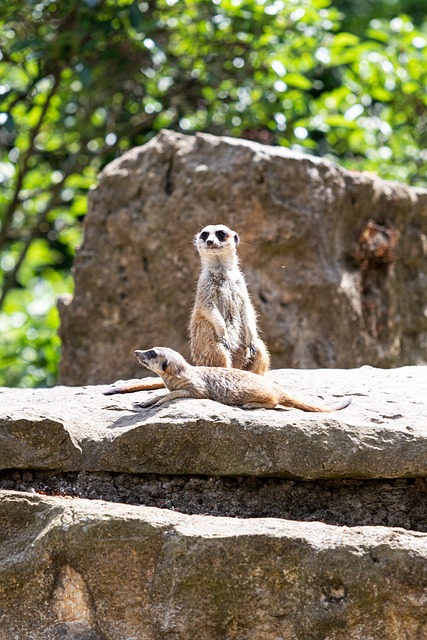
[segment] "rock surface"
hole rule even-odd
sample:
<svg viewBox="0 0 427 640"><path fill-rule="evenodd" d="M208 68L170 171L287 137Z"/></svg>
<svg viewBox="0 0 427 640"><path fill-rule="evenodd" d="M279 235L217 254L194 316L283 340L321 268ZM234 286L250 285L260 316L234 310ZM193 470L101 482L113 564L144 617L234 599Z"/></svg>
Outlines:
<svg viewBox="0 0 427 640"><path fill-rule="evenodd" d="M151 508L132 507L96 501L60 499L13 492L0 492L0 640L23 637L27 640L164 640L324 640L421 640L427 636L426 596L427 586L427 535L397 529L333 527L319 523L295 523L274 519L246 520L183 515Z"/></svg>
<svg viewBox="0 0 427 640"><path fill-rule="evenodd" d="M192 247L192 237L203 225L223 222L241 234L240 254L263 334L271 352L273 367L355 367L363 364L394 366L427 362L427 191L380 180L373 175L347 171L325 160L241 140L204 135L188 136L164 131L143 147L137 147L109 165L100 176L99 185L92 193L85 228L85 240L75 262L75 292L73 300L60 304L62 345L61 381L65 384L101 384L142 375L133 353L134 349L168 345L188 356L187 329L199 268L198 259Z"/></svg>
<svg viewBox="0 0 427 640"><path fill-rule="evenodd" d="M109 397L101 394L104 387L0 390L0 469L54 469L64 471L78 470L141 473L229 476L275 476L302 479L341 478L389 478L427 476L427 367L409 367L387 370L363 367L357 370L275 371L270 374L294 396L328 402L347 396L353 396L353 403L344 410L327 414L305 413L294 409L285 411L245 410L205 400L178 400L164 407L134 410L132 404L160 391Z"/></svg>
<svg viewBox="0 0 427 640"><path fill-rule="evenodd" d="M0 640L300 640L424 640L427 636L426 596L427 590L427 429L426 366L384 370L365 367L352 370L282 370L270 372L291 394L326 402L350 395L354 402L344 411L327 414L308 414L298 411L248 411L203 400L178 400L168 406L135 411L132 403L163 391L104 397L101 386L42 389L0 389L0 486L21 491L0 489ZM174 511L225 513L236 516L188 515ZM252 518L251 514L278 514L281 518ZM336 526L342 524L387 524L391 526ZM102 495L113 502L93 499ZM147 503L165 508L139 506Z"/></svg>
<svg viewBox="0 0 427 640"><path fill-rule="evenodd" d="M107 472L44 470L14 470L0 471L0 489L38 493L45 495L106 500L111 502L161 508L188 514L223 516L239 518L263 518L270 517L309 522L318 521L333 525L346 526L376 526L397 527L427 533L427 480L423 478L368 480L345 479L302 481L273 477L136 474Z"/></svg>

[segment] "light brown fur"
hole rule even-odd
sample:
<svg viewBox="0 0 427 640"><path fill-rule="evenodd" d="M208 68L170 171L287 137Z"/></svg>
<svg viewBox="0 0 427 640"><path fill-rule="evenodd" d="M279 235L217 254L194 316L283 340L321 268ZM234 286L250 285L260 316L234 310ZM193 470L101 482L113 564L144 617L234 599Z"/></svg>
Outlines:
<svg viewBox="0 0 427 640"><path fill-rule="evenodd" d="M239 236L223 224L207 226L194 237L194 244L200 256L202 267L198 282L194 306L190 323L190 344L192 361L197 365L213 367L234 367L262 375L270 370L270 357L266 346L258 335L255 310L250 299L244 277L239 267L237 252ZM163 381L152 378L129 384L114 384L105 391L105 395L163 388Z"/></svg>
<svg viewBox="0 0 427 640"><path fill-rule="evenodd" d="M178 353L168 348L156 347L147 351L136 350L135 355L141 364L162 377L165 385L170 392L163 396L155 397L136 406L140 407L159 406L178 398L204 398L216 401L228 405L239 406L245 409L253 409L257 408L272 409L287 407L291 407L310 412L328 412L342 409L350 404L351 399L346 400L338 405L327 407L299 400L290 396L278 385L273 382L267 377L262 377L251 372L231 368L192 366Z"/></svg>

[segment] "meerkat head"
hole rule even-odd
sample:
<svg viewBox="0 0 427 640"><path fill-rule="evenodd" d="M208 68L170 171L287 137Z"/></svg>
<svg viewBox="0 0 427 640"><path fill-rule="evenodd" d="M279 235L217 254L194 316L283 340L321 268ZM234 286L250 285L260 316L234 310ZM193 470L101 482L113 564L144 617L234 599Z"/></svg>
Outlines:
<svg viewBox="0 0 427 640"><path fill-rule="evenodd" d="M142 365L161 376L167 374L178 376L188 365L184 358L177 352L171 349L164 347L156 347L148 350L136 350L134 353L135 356Z"/></svg>
<svg viewBox="0 0 427 640"><path fill-rule="evenodd" d="M234 252L239 243L239 235L223 224L218 225L209 225L205 227L195 236L194 241L195 246L200 255L218 254L220 252Z"/></svg>

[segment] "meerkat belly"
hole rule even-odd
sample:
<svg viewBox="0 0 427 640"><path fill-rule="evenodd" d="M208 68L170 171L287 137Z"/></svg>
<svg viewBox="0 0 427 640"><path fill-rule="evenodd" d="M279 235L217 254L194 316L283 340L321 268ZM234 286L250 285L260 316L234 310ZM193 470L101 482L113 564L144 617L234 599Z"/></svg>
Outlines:
<svg viewBox="0 0 427 640"><path fill-rule="evenodd" d="M236 351L242 343L241 303L241 300L236 291L233 283L225 282L216 295L216 304L224 320L227 330L231 351Z"/></svg>
<svg viewBox="0 0 427 640"><path fill-rule="evenodd" d="M225 404L239 406L255 402L262 403L266 402L270 403L277 404L278 399L270 383L260 376L246 372L241 376L239 370L227 370L214 368L204 369L201 378L205 378L205 390L207 398L221 402Z"/></svg>

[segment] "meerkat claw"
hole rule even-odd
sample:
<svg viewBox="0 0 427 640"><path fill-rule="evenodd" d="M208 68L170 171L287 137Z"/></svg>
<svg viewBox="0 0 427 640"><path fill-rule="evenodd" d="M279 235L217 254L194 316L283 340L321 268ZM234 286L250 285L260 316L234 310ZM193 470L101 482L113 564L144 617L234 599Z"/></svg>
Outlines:
<svg viewBox="0 0 427 640"><path fill-rule="evenodd" d="M251 343L248 348L249 349L250 357L254 357L256 355L257 351L257 349L253 343Z"/></svg>
<svg viewBox="0 0 427 640"><path fill-rule="evenodd" d="M225 339L221 339L221 344L229 351L231 351L231 346L229 342Z"/></svg>

